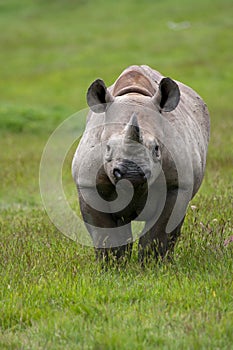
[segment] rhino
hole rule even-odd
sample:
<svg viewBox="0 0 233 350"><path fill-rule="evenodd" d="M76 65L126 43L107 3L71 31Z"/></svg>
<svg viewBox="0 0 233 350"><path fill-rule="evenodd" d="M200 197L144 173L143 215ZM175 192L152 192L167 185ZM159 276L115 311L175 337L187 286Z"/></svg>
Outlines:
<svg viewBox="0 0 233 350"><path fill-rule="evenodd" d="M194 90L180 82L163 76L157 71L145 65L138 66L134 65L125 69L113 84L108 89L102 79L95 80L90 86L87 92L87 102L89 109L85 130L74 155L72 166L72 173L78 192L80 211L95 248L97 259L108 261L112 257L118 261L131 254L133 242L138 239L138 259L143 263L144 259L150 257L154 259L163 258L171 254L181 231L188 205L199 189L204 176L210 128L210 121L207 107L203 100ZM143 221L144 227L136 237L132 234L132 221Z"/></svg>

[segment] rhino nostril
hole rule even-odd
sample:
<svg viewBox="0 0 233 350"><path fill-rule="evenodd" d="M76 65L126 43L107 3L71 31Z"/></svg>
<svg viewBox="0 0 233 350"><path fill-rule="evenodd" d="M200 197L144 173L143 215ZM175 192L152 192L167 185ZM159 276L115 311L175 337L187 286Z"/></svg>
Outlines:
<svg viewBox="0 0 233 350"><path fill-rule="evenodd" d="M113 171L113 175L114 175L117 180L118 178L118 180L122 178L122 174L119 168L115 168Z"/></svg>

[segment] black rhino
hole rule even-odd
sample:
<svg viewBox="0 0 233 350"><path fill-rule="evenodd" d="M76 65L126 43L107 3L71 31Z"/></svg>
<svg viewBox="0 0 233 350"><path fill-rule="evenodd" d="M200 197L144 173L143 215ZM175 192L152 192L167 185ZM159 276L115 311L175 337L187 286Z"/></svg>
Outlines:
<svg viewBox="0 0 233 350"><path fill-rule="evenodd" d="M81 213L92 239L98 258L108 260L110 254L117 259L123 258L126 252L130 254L134 240L131 229L131 222L135 220L144 221L145 225L138 242L139 259L143 262L144 256L165 257L167 253L172 251L183 224L188 204L197 192L202 182L205 168L210 126L209 115L206 105L198 94L186 85L163 76L148 66L131 66L124 70L114 84L107 88L101 79L95 80L88 89L87 102L90 108L84 133L73 158L72 173L78 190Z"/></svg>

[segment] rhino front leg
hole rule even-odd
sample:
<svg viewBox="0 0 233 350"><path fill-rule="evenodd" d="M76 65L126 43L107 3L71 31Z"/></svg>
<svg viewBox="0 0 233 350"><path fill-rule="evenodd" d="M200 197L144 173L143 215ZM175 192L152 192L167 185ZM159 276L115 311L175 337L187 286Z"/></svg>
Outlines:
<svg viewBox="0 0 233 350"><path fill-rule="evenodd" d="M155 224L147 231L146 227L150 227L151 223L152 222L148 222L145 226L145 234L140 238L139 242L138 253L139 261L143 264L145 259L152 257L157 260L160 256L162 259L169 254L170 255L173 253L174 247L178 237L179 237L183 223L186 211L187 205L187 201L183 201L180 206L179 213L180 217L176 226L171 232L167 233L167 226L173 210L177 197L177 191L172 191L168 193L165 205L161 215ZM180 196L181 200L185 198L184 196Z"/></svg>
<svg viewBox="0 0 233 350"><path fill-rule="evenodd" d="M85 224L90 235L92 239L96 254L96 259L102 262L104 261L108 262L112 259L118 261L123 260L123 258L131 256L132 246L133 236L132 238L131 224L129 223L125 224L121 218L117 218L114 214L101 212L94 209L86 203L80 193L79 194L80 208Z"/></svg>
<svg viewBox="0 0 233 350"><path fill-rule="evenodd" d="M113 261L122 262L131 257L132 249L133 245L132 238L131 224L124 225L123 219L117 219L112 216L107 215L106 222L111 223L112 226L109 228L99 228L89 230L92 237L95 248L96 257L98 261L103 262L108 262Z"/></svg>
<svg viewBox="0 0 233 350"><path fill-rule="evenodd" d="M146 232L144 236L140 238L138 251L139 261L143 264L145 260L147 260L152 256L156 261L160 256L163 260L166 256L171 258L173 253L175 244L181 232L181 228L183 224L184 218L179 225L171 232L168 234L165 230L166 225L160 226L162 225L156 225Z"/></svg>

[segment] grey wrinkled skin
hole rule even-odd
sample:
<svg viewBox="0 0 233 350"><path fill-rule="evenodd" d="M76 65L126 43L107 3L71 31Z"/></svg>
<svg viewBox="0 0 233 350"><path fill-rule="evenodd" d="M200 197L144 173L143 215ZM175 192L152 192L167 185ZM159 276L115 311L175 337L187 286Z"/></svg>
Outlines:
<svg viewBox="0 0 233 350"><path fill-rule="evenodd" d="M107 88L102 80L98 79L92 83L87 92L87 101L90 108L85 131L74 156L72 167L72 173L78 190L81 213L91 236L98 258L108 260L110 254L119 259L131 253L133 239L131 229L131 221L136 220L145 221L145 227L139 239L138 251L140 261L151 255L155 257L165 257L167 253L172 251L182 226L189 201L194 197L203 181L209 137L210 122L207 107L199 95L186 85L168 78L164 78L160 73L147 66L129 66L120 76L113 85ZM131 197L129 203L126 200L130 193Z"/></svg>

